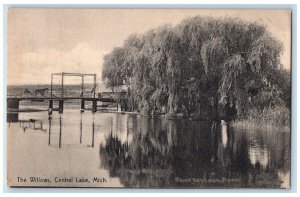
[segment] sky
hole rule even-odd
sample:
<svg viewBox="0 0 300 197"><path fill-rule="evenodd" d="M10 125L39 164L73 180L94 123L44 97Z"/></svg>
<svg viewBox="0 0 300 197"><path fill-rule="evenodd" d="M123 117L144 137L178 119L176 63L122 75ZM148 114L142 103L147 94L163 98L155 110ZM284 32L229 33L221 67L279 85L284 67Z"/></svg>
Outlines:
<svg viewBox="0 0 300 197"><path fill-rule="evenodd" d="M130 35L134 33L143 33L153 28L166 24L177 25L184 19L188 17L201 16L224 17L238 17L247 21L256 22L264 24L274 37L283 43L284 49L283 53L281 57L281 62L286 69L290 69L291 63L290 57L291 53L291 13L287 10L227 10L221 9L217 10L197 9L44 9L10 8L8 12L7 21L7 85L36 84L49 84L51 79L51 73L64 72L97 73L97 82L101 83L101 73L104 55L108 54L113 48L122 46L124 40ZM70 78L65 82L72 84L80 83L81 79ZM60 79L55 79L54 83L60 83ZM92 80L87 79L86 82L92 82Z"/></svg>

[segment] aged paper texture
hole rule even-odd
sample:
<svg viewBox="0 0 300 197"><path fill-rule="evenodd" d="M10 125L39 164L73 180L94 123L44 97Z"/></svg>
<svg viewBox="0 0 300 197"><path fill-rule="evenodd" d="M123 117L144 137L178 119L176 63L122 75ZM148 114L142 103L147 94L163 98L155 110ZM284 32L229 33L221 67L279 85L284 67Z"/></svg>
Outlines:
<svg viewBox="0 0 300 197"><path fill-rule="evenodd" d="M137 188L290 188L291 161L290 126L291 102L291 10L201 9L49 9L9 8L7 15L7 184L11 187L114 187Z"/></svg>

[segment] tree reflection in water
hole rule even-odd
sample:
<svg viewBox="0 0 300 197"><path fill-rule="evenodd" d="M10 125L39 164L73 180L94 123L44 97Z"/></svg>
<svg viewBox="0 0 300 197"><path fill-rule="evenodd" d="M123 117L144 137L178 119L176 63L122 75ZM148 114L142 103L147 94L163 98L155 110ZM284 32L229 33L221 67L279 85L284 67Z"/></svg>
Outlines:
<svg viewBox="0 0 300 197"><path fill-rule="evenodd" d="M289 153L288 140L287 136L281 139L282 143L278 143L273 136L255 135L251 137L248 131L235 131L225 122L208 121L170 120L142 118L135 116L129 116L127 120L127 140L120 140L120 133L112 130L105 142L100 145L100 154L101 166L109 171L111 177L119 177L122 184L127 187L164 188L180 187L213 188L253 187L274 188L279 188L282 184L281 179L289 170ZM279 133L277 135L283 135Z"/></svg>

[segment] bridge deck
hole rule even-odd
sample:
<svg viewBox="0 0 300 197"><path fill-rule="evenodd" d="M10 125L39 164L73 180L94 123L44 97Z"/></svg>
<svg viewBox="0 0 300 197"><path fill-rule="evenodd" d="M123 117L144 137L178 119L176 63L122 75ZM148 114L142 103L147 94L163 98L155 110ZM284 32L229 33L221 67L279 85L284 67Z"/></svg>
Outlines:
<svg viewBox="0 0 300 197"><path fill-rule="evenodd" d="M84 98L80 97L48 97L7 97L7 100L20 100L18 101L25 100L39 101L42 100L52 100L56 101L63 100L76 100L93 101L110 102L116 102L116 100L111 98L104 98L82 97Z"/></svg>

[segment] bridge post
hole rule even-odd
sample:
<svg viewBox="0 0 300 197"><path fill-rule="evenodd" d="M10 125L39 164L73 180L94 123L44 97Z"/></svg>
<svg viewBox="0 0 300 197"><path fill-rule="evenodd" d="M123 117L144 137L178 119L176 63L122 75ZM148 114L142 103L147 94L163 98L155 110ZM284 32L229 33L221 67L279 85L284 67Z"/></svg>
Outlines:
<svg viewBox="0 0 300 197"><path fill-rule="evenodd" d="M96 112L97 110L97 101L98 100L94 99L93 99L92 103L93 101L92 108L92 112Z"/></svg>
<svg viewBox="0 0 300 197"><path fill-rule="evenodd" d="M53 93L53 74L51 74L51 89L50 87L51 91L50 89L51 97L52 99Z"/></svg>
<svg viewBox="0 0 300 197"><path fill-rule="evenodd" d="M83 99L81 99L81 111L83 112L85 108L85 100Z"/></svg>
<svg viewBox="0 0 300 197"><path fill-rule="evenodd" d="M94 86L93 97L95 100L96 92L96 74L94 74Z"/></svg>
<svg viewBox="0 0 300 197"><path fill-rule="evenodd" d="M7 116L7 122L17 122L18 120L19 114L17 113L9 113L10 108L11 109L14 110L18 110L19 108L19 100L17 99L8 99L7 102L7 107L8 111Z"/></svg>
<svg viewBox="0 0 300 197"><path fill-rule="evenodd" d="M59 100L59 113L62 114L63 113L63 109L64 107L63 108L64 102L64 100Z"/></svg>
<svg viewBox="0 0 300 197"><path fill-rule="evenodd" d="M49 103L48 114L51 115L53 110L53 100L49 100Z"/></svg>
<svg viewBox="0 0 300 197"><path fill-rule="evenodd" d="M62 73L61 76L61 96L63 99L64 95L64 73Z"/></svg>
<svg viewBox="0 0 300 197"><path fill-rule="evenodd" d="M17 99L8 99L7 108L10 109L19 109L19 100Z"/></svg>
<svg viewBox="0 0 300 197"><path fill-rule="evenodd" d="M81 96L83 99L84 95L84 75L80 76L82 77L81 92Z"/></svg>

